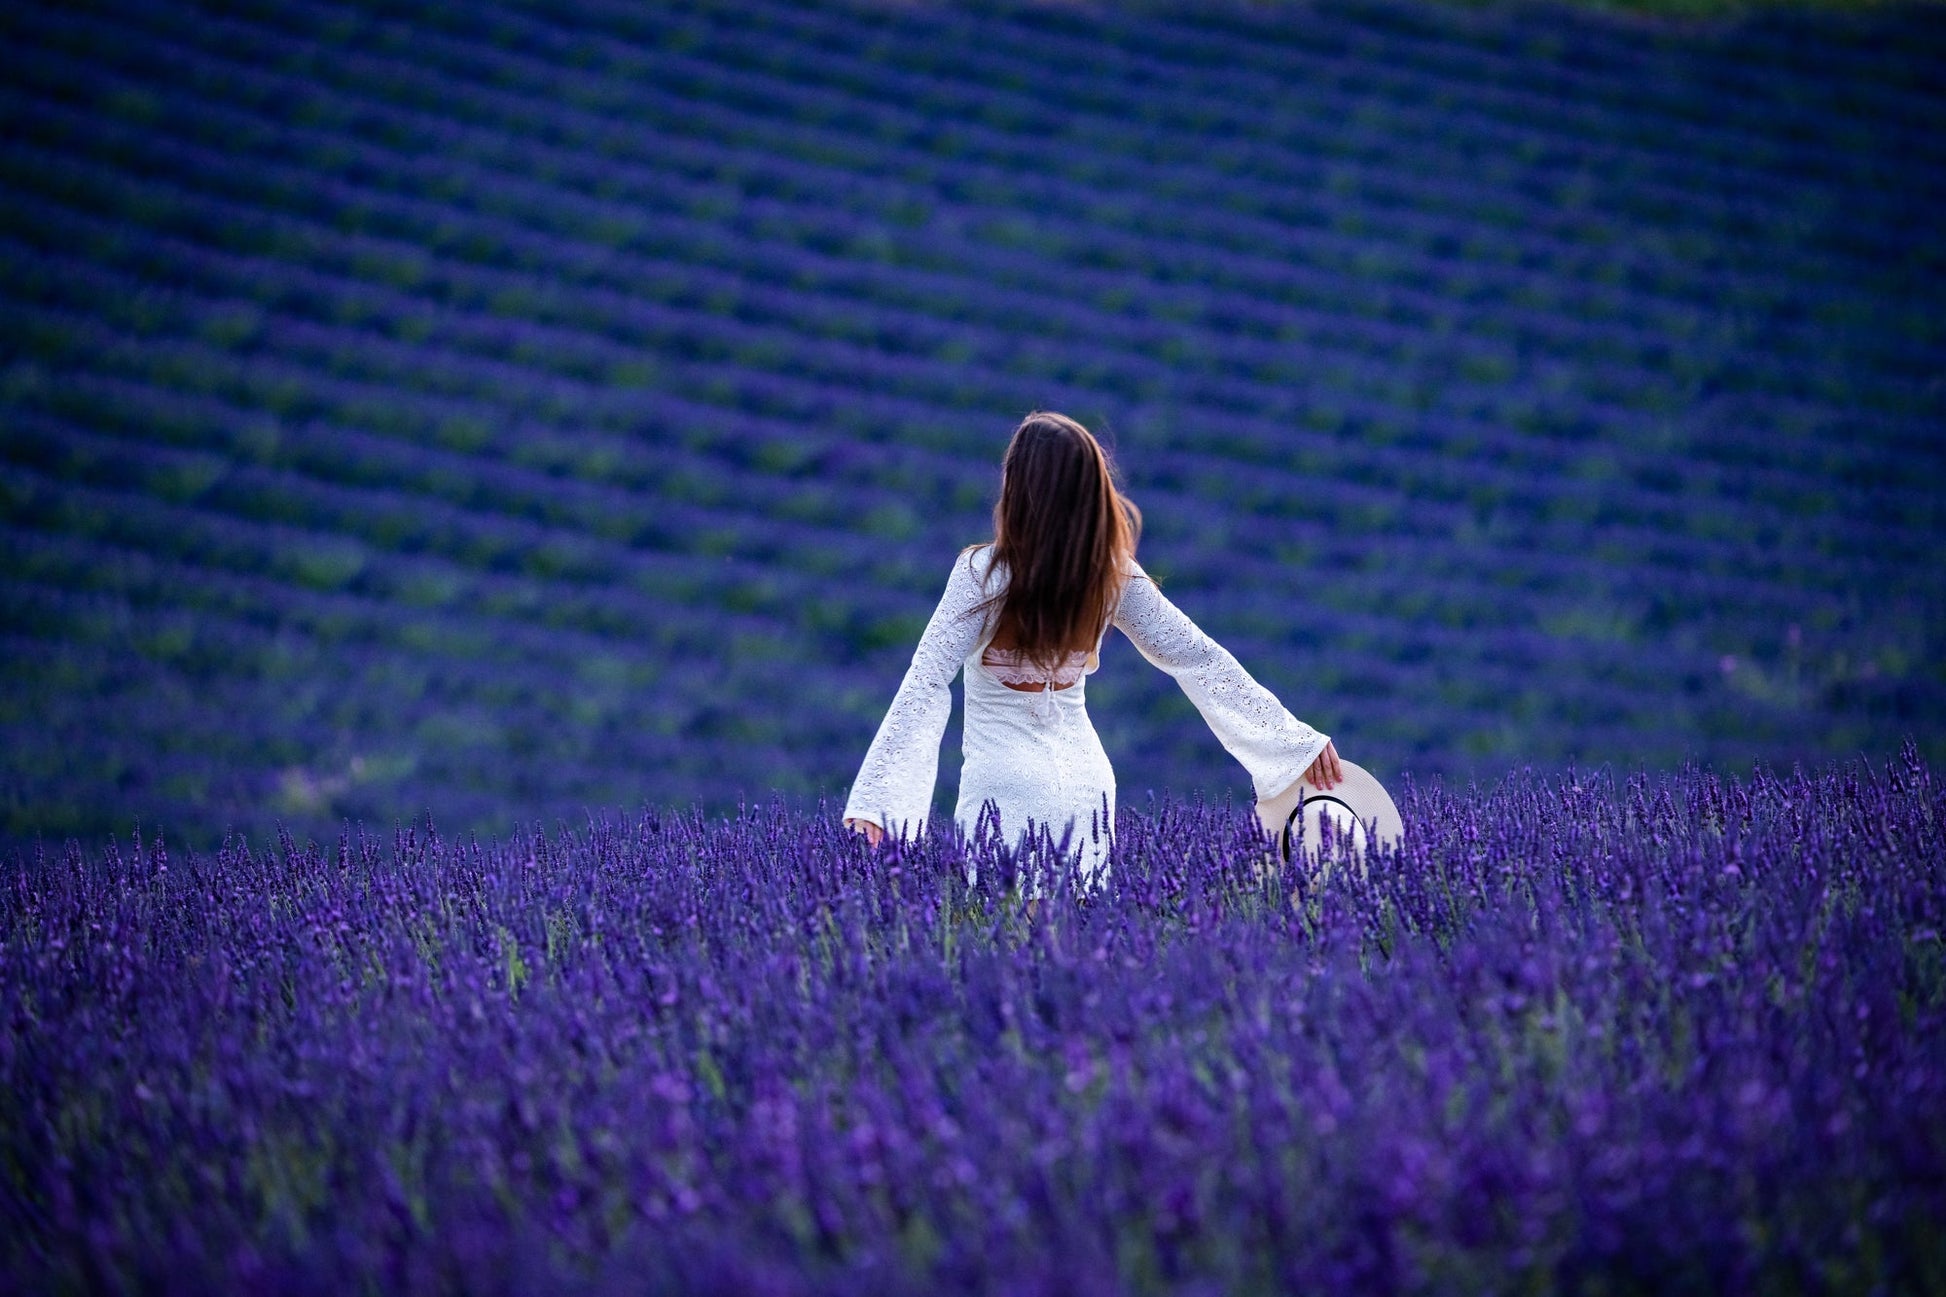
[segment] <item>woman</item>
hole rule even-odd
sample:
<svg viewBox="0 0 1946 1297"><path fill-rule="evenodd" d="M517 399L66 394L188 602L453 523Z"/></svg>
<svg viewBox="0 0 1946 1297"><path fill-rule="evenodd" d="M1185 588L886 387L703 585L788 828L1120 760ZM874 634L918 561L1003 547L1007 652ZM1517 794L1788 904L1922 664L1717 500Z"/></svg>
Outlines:
<svg viewBox="0 0 1946 1297"><path fill-rule="evenodd" d="M1104 871L1115 806L1115 775L1085 710L1085 676L1094 670L1108 625L1117 626L1148 660L1176 679L1224 745L1250 772L1260 801L1286 790L1307 772L1317 788L1333 787L1341 775L1331 740L1299 721L1166 598L1134 560L1141 514L1116 487L1107 457L1092 433L1066 416L1038 411L1023 419L1006 450L993 542L963 550L849 795L843 821L877 845L885 832L911 833L923 828L933 796L939 747L951 708L950 681L965 670L964 760L955 821L969 838L997 829L1009 843L1044 830L1056 843L1066 838L1088 885Z"/></svg>

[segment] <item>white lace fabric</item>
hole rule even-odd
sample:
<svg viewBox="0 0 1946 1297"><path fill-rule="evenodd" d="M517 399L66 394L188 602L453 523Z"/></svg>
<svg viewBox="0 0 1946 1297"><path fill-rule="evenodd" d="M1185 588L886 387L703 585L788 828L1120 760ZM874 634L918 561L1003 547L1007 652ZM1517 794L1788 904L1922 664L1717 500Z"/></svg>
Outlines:
<svg viewBox="0 0 1946 1297"><path fill-rule="evenodd" d="M1080 650L1071 651L1050 670L1033 663L1021 651L996 648L989 645L982 653L981 664L1005 685L1017 688L1027 686L1061 689L1073 686L1096 664L1093 653Z"/></svg>
<svg viewBox="0 0 1946 1297"><path fill-rule="evenodd" d="M962 775L954 819L963 833L974 837L989 804L1005 840L1016 841L1031 828L1068 838L1086 882L1105 869L1115 807L1114 774L1085 709L1085 677L1096 668L1098 653L1086 653L1070 687L1024 692L1008 688L982 658L995 629L978 605L1005 585L1004 568L989 575L991 548L983 546L960 555L897 692L873 740L846 802L844 817L872 821L894 834L922 831L930 812L942 739L951 710L951 681L963 671L966 697ZM1147 660L1175 679L1224 746L1250 773L1259 800L1283 791L1300 777L1329 739L1297 719L1229 654L1168 600L1138 564L1125 584L1112 621ZM1035 668L1034 684L1046 681L1045 668Z"/></svg>

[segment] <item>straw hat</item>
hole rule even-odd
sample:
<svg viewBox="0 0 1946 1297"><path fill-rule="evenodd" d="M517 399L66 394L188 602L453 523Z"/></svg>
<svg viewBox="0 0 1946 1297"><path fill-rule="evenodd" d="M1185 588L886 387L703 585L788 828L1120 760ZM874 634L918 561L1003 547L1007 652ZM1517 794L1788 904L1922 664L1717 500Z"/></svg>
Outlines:
<svg viewBox="0 0 1946 1297"><path fill-rule="evenodd" d="M1315 855L1329 823L1333 847L1349 834L1355 853L1361 854L1373 846L1397 843L1403 834L1403 822L1389 794L1374 776L1353 762L1340 758L1343 779L1330 790L1320 790L1305 777L1278 795L1257 803L1257 813L1266 833L1278 842L1279 855L1288 859L1301 841L1302 850Z"/></svg>

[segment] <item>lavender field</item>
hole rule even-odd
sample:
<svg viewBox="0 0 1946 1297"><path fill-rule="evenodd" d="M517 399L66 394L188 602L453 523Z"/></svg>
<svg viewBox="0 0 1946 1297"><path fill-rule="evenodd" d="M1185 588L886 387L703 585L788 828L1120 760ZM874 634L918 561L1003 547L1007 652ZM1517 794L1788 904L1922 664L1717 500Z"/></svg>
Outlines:
<svg viewBox="0 0 1946 1297"><path fill-rule="evenodd" d="M1525 764L1647 768L1891 757L1905 736L1946 761L1945 391L1946 23L1930 5L1662 27L1559 10L1470 10L1363 1L1299 8L574 3L97 2L5 6L0 168L0 834L17 845L160 828L187 844L433 819L493 837L606 810L841 795L958 547L982 538L1006 431L1026 408L1065 409L1109 435L1149 524L1142 558L1187 609L1302 716L1383 777L1490 777ZM1094 710L1127 790L1222 795L1244 783L1175 688L1112 640Z"/></svg>
<svg viewBox="0 0 1946 1297"><path fill-rule="evenodd" d="M1844 14L1785 5L1681 23L1526 5L679 2L30 0L0 10L0 1291L4 1293L1923 1293L1946 1280L1946 491L1946 9L1891 3ZM942 832L872 853L833 818L959 546L984 538L1007 431L1030 408L1063 409L1105 435L1147 520L1140 560L1258 679L1396 791L1409 831L1400 849L1316 868L1267 860L1236 768L1174 684L1113 638L1088 691L1121 787L1110 881L1084 897L1042 860ZM937 796L953 804L956 726Z"/></svg>
<svg viewBox="0 0 1946 1297"><path fill-rule="evenodd" d="M874 854L823 817L755 806L729 820L650 814L484 845L419 825L390 836L184 854L152 841L10 870L0 902L0 1286L15 1291L268 1292L1073 1293L1223 1292L1918 1293L1946 1282L1946 793L1912 748L1889 764L1751 777L1516 774L1486 790L1405 790L1409 841L1368 868L1267 869L1253 820L1231 807L1170 802L1125 815L1109 885L1083 898L1058 885L1028 914L1019 883L1042 862L940 837Z"/></svg>

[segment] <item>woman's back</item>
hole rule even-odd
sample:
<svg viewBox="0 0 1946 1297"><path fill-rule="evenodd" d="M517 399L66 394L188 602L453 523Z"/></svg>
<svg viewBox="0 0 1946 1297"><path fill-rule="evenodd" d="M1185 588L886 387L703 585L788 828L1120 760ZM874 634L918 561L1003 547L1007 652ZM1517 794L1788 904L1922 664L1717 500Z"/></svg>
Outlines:
<svg viewBox="0 0 1946 1297"><path fill-rule="evenodd" d="M964 675L963 763L954 820L966 837L1017 844L1025 834L1043 834L1066 845L1084 884L1102 877L1112 839L1116 797L1114 772L1086 711L1085 679L1099 661L1097 651L1066 650L1053 667L1080 668L1066 688L1047 688L1050 664L1028 661L1020 670L1041 675L1025 689L1010 683L986 661L997 632L996 594L1004 594L1010 574L988 545L958 555L946 588L848 797L845 818L898 831L916 831L928 817L936 778L938 749L951 708L950 681ZM1132 563L1111 608L1112 621L1150 662L1175 677L1226 747L1248 768L1263 797L1293 784L1329 741L1295 719L1228 654L1168 601L1138 565Z"/></svg>

